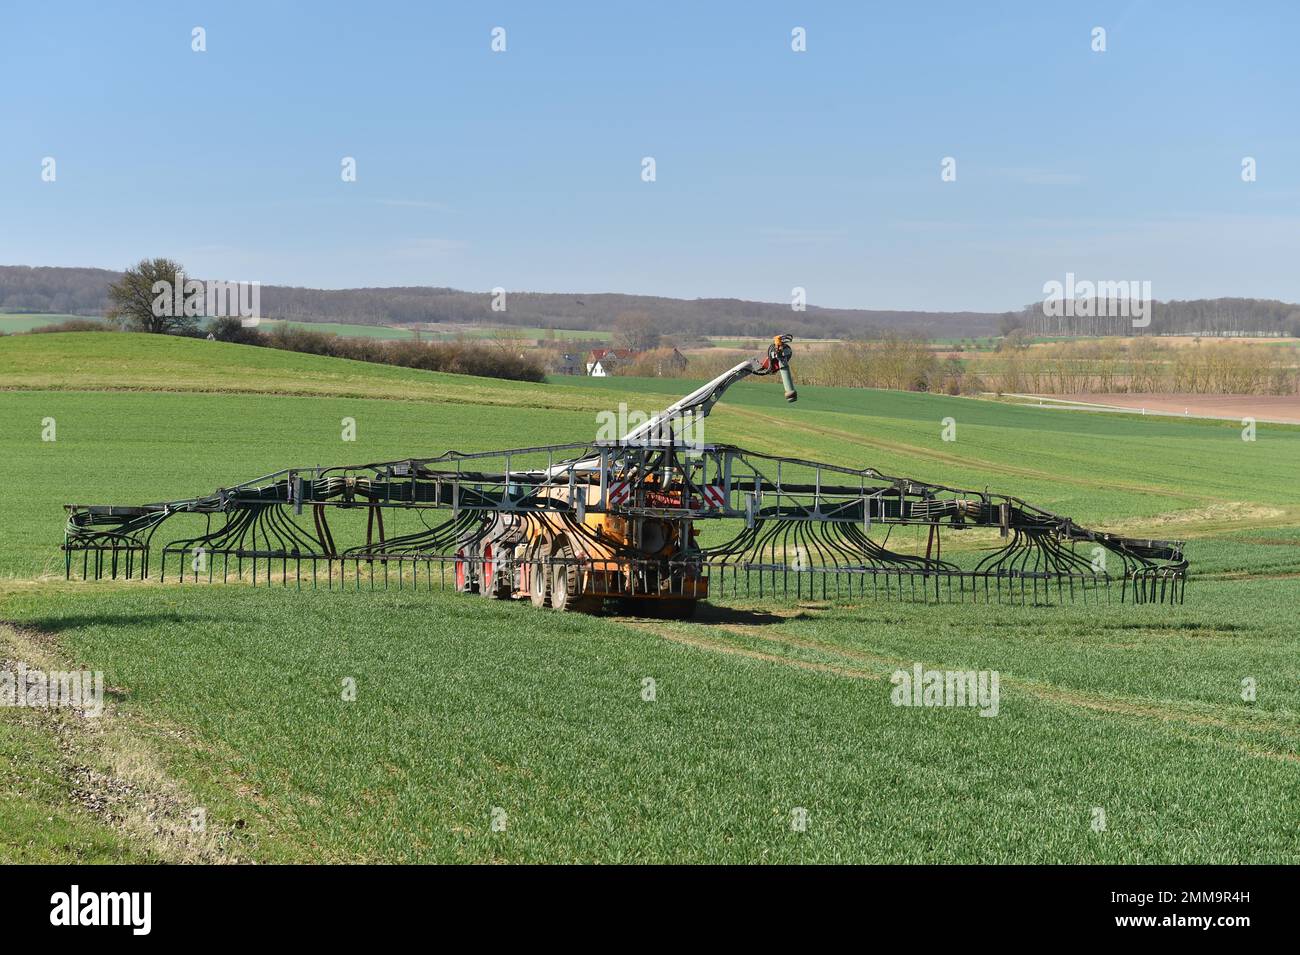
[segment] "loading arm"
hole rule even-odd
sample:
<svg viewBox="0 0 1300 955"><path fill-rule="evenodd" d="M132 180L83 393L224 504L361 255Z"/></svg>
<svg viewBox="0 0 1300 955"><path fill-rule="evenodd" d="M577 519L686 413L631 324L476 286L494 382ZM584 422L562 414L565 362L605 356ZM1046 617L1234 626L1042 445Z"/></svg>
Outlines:
<svg viewBox="0 0 1300 955"><path fill-rule="evenodd" d="M657 414L649 420L631 430L621 438L621 442L634 442L651 438L671 438L673 423L688 417L705 418L730 386L751 375L780 374L785 391L785 397L788 402L797 401L797 394L790 370L792 335L775 335L766 353L747 359Z"/></svg>

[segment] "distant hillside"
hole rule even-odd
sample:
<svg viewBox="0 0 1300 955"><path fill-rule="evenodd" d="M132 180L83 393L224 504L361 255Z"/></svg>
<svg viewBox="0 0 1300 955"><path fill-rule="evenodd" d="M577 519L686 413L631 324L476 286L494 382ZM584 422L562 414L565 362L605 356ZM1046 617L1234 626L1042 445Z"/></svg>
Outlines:
<svg viewBox="0 0 1300 955"><path fill-rule="evenodd" d="M75 268L8 266L0 266L0 311L15 312L37 312L82 315L102 315L108 309L107 286L122 276L120 272L91 268Z"/></svg>
<svg viewBox="0 0 1300 955"><path fill-rule="evenodd" d="M788 304L751 302L734 299L683 299L606 293L584 294L508 292L506 312L492 312L490 293L430 287L375 288L327 290L278 286L262 286L262 316L316 322L375 324L436 322L441 323L505 325L583 330L610 330L618 316L628 312L648 313L665 334L761 337L780 329L802 337L851 337L891 330L940 337L982 336L996 333L1002 316L995 313L862 310L809 307L806 312L793 312ZM0 310L100 314L108 307L106 289L122 273L99 269L0 266Z"/></svg>
<svg viewBox="0 0 1300 955"><path fill-rule="evenodd" d="M804 312L793 312L787 303L767 303L728 299L685 299L606 293L542 293L508 291L505 312L493 312L490 293L430 287L411 287L326 290L279 286L262 286L262 317L314 322L378 325L428 322L609 331L619 316L631 312L646 313L664 334L762 337L781 330L802 338L852 338L895 332L938 338L961 338L994 335L1019 325L1040 335L1087 335L1134 334L1130 321L1045 320L1038 304L1005 313L874 310L808 307ZM0 310L95 315L107 310L107 286L122 274L104 269L0 266ZM1157 303L1148 333L1269 334L1300 332L1300 305L1244 297Z"/></svg>

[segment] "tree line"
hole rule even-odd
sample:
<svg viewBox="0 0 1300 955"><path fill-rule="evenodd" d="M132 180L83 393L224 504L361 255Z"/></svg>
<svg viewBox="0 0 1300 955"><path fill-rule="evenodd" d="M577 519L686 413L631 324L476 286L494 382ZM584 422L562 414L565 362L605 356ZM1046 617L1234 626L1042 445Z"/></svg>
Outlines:
<svg viewBox="0 0 1300 955"><path fill-rule="evenodd" d="M1009 393L1052 394L1096 394L1113 393L1287 395L1300 394L1300 348L1278 344L1248 344L1205 339L1186 345L1173 345L1151 337L1121 341L1064 342L1027 348L1013 346L966 364L963 389Z"/></svg>
<svg viewBox="0 0 1300 955"><path fill-rule="evenodd" d="M196 309L170 307L177 300L170 290L160 294L160 289L184 289L184 267L171 259L159 258L142 260L109 285L107 323L74 319L33 330L37 333L121 329L134 332L208 338L217 341L458 374L538 382L544 380L545 370L536 355L521 352L505 343L475 342L430 343L342 337L328 332L303 329L280 323L268 333L236 316L210 318L202 325Z"/></svg>
<svg viewBox="0 0 1300 955"><path fill-rule="evenodd" d="M1180 336L1282 336L1300 337L1300 305L1280 301L1245 298L1226 298L1191 300L1152 301L1148 324L1134 326L1132 317L1122 313L1115 301L1091 298L1074 301L1068 315L1052 314L1040 303L1028 306L1015 316L1003 318L999 323L999 331L1004 334L1020 328L1035 337ZM1149 316L1144 316L1138 321L1145 322Z"/></svg>
<svg viewBox="0 0 1300 955"><path fill-rule="evenodd" d="M303 329L284 324L277 325L268 333L256 328L245 328L236 318L220 318L209 324L208 331L216 340L432 371L521 381L542 382L546 371L535 355L505 347L498 343L475 341L441 342L393 341L365 338L345 338L332 333Z"/></svg>
<svg viewBox="0 0 1300 955"><path fill-rule="evenodd" d="M310 322L366 324L454 324L613 332L621 315L641 315L658 335L682 339L707 335L761 339L783 331L801 338L876 339L896 333L943 339L1006 334L1019 329L1038 337L1165 335L1300 335L1300 304L1240 297L1151 303L1151 324L1135 328L1130 317L1100 314L1111 310L1094 298L1065 316L1050 316L1041 302L1001 313L840 309L811 306L797 312L787 303L768 303L729 299L685 299L606 293L542 293L507 290L503 299L488 292L472 292L443 287L409 287L327 290L268 285L261 287L262 317ZM123 279L121 271L81 268L0 266L0 310L103 316L112 308L109 288Z"/></svg>
<svg viewBox="0 0 1300 955"><path fill-rule="evenodd" d="M1054 394L1155 393L1287 395L1300 394L1300 347L1282 344L1248 344L1205 339L1189 344L1174 344L1154 338L1048 343L1030 347L1014 338L994 352L954 353L923 339L888 334L879 340L847 342L798 353L792 367L798 383L809 385L892 389L951 394L1009 393ZM642 365L627 367L626 372L697 379L712 378L736 364L736 355L705 355L693 355L684 369L641 371Z"/></svg>
<svg viewBox="0 0 1300 955"><path fill-rule="evenodd" d="M794 311L789 304L726 299L687 299L607 293L546 293L506 290L501 311L492 307L503 300L489 292L472 292L443 287L408 287L329 290L267 285L261 286L262 317L311 322L366 324L438 323L610 331L622 314L635 313L647 316L662 336L711 335L764 338L787 332L801 338L869 337L891 330L907 330L944 338L994 334L1003 313L841 309L808 305L804 311ZM124 276L111 270L0 266L0 310L102 315L111 307L108 288Z"/></svg>

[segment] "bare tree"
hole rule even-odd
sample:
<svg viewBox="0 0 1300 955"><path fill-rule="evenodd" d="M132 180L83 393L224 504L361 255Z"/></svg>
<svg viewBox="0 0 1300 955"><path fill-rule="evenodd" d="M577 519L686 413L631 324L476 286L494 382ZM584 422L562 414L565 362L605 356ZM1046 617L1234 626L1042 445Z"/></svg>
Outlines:
<svg viewBox="0 0 1300 955"><path fill-rule="evenodd" d="M110 308L106 316L123 327L145 332L165 334L192 329L197 326L197 317L184 315L184 309L175 307L184 290L175 290L179 274L183 280L183 267L175 261L164 258L142 259L137 265L126 270L121 280L109 286Z"/></svg>
<svg viewBox="0 0 1300 955"><path fill-rule="evenodd" d="M623 312L617 317L614 327L614 340L616 345L638 352L645 351L658 347L661 336L655 321L648 313L637 311Z"/></svg>

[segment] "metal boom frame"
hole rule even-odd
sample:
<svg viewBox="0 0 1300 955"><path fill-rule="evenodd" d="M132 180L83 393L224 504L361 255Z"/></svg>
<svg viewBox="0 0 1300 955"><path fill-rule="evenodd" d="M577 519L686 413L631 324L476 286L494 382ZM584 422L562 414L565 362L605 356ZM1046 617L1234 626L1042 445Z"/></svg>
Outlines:
<svg viewBox="0 0 1300 955"><path fill-rule="evenodd" d="M354 466L287 469L197 498L137 506L69 505L64 546L66 576L195 580L238 580L286 586L455 587L499 596L558 565L572 565L589 592L607 598L733 596L822 598L871 594L921 600L963 599L1041 604L1093 598L1132 603L1182 603L1187 569L1182 542L1127 538L1088 529L1011 496L949 487L880 473L714 445L689 446L644 426L622 440L414 458ZM636 530L649 520L672 523L688 544L670 558L657 560L606 529L618 521ZM525 546L541 525L555 526L603 557L529 554ZM989 542L944 555L944 535L982 529L998 532ZM914 548L890 547L891 535L908 526L918 529ZM155 544L160 526L184 522L187 532ZM680 411L708 386L664 412Z"/></svg>

